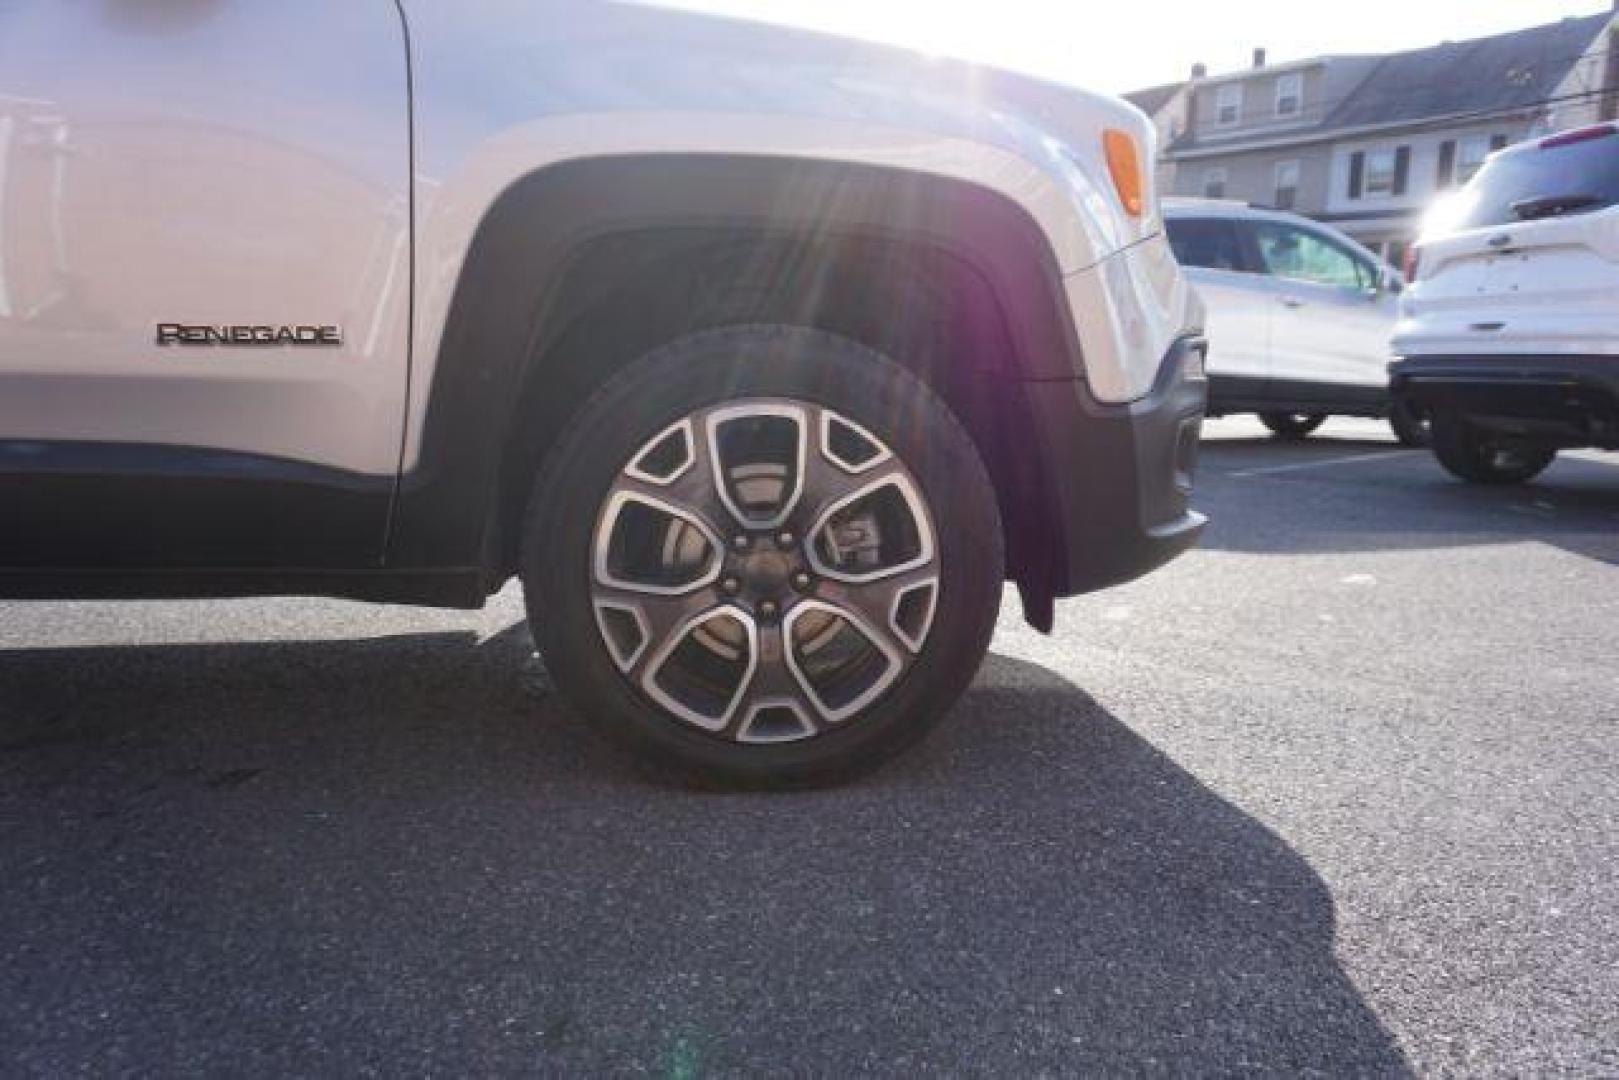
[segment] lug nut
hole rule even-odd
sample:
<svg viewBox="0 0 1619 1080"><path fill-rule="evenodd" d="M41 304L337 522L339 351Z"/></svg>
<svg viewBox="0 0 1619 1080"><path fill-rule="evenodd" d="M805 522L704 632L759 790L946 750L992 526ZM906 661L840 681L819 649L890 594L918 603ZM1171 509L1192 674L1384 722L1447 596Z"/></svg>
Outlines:
<svg viewBox="0 0 1619 1080"><path fill-rule="evenodd" d="M759 615L766 619L774 619L779 612L779 608L776 602L768 600L760 602L758 609Z"/></svg>
<svg viewBox="0 0 1619 1080"><path fill-rule="evenodd" d="M733 538L732 545L733 549L739 552L744 552L748 550L752 543L746 534L738 534Z"/></svg>
<svg viewBox="0 0 1619 1080"><path fill-rule="evenodd" d="M737 594L740 589L740 582L735 576L727 576L721 582L721 587L724 592L731 595Z"/></svg>
<svg viewBox="0 0 1619 1080"><path fill-rule="evenodd" d="M794 543L796 538L792 532L788 530L782 530L776 538L778 546L784 548L791 547Z"/></svg>
<svg viewBox="0 0 1619 1080"><path fill-rule="evenodd" d="M791 580L792 585L796 590L803 591L807 590L812 583L812 579L808 573L800 569L792 575Z"/></svg>

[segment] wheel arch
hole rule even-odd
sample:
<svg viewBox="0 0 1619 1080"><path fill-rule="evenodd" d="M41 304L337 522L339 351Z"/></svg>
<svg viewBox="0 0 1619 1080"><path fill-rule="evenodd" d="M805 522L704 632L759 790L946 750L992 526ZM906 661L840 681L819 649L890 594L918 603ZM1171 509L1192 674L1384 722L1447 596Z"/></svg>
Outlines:
<svg viewBox="0 0 1619 1080"><path fill-rule="evenodd" d="M434 367L415 465L402 476L389 547L389 565L480 567L487 588L497 587L512 571L519 519L533 472L574 408L609 375L651 348L687 333L745 323L782 323L834 332L883 352L923 376L957 413L989 465L1006 525L1009 575L1039 597L1057 522L1041 476L1048 465L1024 422L1023 381L1073 378L1083 370L1054 255L1039 225L1010 198L969 182L888 167L723 155L661 155L596 158L549 166L513 182L483 217L460 273Z"/></svg>

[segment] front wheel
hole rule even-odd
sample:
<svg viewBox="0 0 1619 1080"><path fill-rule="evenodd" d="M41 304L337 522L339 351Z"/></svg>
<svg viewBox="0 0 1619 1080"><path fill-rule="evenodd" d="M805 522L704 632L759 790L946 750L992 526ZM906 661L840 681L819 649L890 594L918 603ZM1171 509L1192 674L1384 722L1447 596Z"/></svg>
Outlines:
<svg viewBox="0 0 1619 1080"><path fill-rule="evenodd" d="M1326 414L1314 413L1262 412L1258 416L1260 420L1272 433L1285 438L1304 438L1313 432L1325 422Z"/></svg>
<svg viewBox="0 0 1619 1080"><path fill-rule="evenodd" d="M1494 485L1508 485L1526 482L1543 472L1556 458L1557 449L1493 434L1468 423L1465 417L1454 412L1440 411L1433 416L1431 424L1432 450L1442 466L1456 477L1472 483Z"/></svg>
<svg viewBox="0 0 1619 1080"><path fill-rule="evenodd" d="M696 335L655 351L616 376L583 407L540 473L527 517L521 570L536 642L558 686L598 728L644 755L703 781L749 786L795 786L839 779L888 759L933 728L968 684L985 654L999 605L1004 566L997 500L975 446L944 404L915 376L878 353L831 335L785 327L740 327Z"/></svg>

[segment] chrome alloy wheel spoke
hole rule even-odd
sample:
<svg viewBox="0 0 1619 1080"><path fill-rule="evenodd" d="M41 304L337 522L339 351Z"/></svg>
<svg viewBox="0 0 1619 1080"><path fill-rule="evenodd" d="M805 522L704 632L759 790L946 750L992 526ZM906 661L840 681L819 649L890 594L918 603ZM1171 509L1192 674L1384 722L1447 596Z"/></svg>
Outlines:
<svg viewBox="0 0 1619 1080"><path fill-rule="evenodd" d="M647 442L616 478L609 492L609 500L621 494L668 504L690 519L707 527L716 539L733 525L716 497L717 487L714 462L708 445L698 434L701 413L671 425Z"/></svg>
<svg viewBox="0 0 1619 1080"><path fill-rule="evenodd" d="M822 583L817 593L818 599L855 619L864 631L901 653L912 654L919 652L927 637L938 598L938 566L930 563L868 581L854 584L831 580Z"/></svg>
<svg viewBox="0 0 1619 1080"><path fill-rule="evenodd" d="M927 643L939 597L938 551L932 519L919 485L901 461L874 434L835 412L807 402L774 398L737 401L692 413L650 438L613 479L595 528L591 587L598 629L613 661L631 683L674 718L712 734L746 743L788 742L820 735L857 716L898 682Z"/></svg>

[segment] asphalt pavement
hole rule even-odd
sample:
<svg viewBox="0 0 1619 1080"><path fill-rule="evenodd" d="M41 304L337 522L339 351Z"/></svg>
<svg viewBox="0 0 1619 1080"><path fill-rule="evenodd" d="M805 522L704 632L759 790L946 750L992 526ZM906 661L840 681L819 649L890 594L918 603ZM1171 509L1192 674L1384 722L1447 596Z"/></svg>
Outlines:
<svg viewBox="0 0 1619 1080"><path fill-rule="evenodd" d="M312 600L129 604L0 604L0 1075L649 1074L1554 1074L1619 1074L1619 456L1572 455L1524 489L1470 489L1369 422L1334 422L1307 443L1278 444L1240 417L1210 425L1198 500L1214 521L1202 549L1139 583L1061 605L1055 637L1028 631L1010 599L988 664L947 725L915 754L850 787L788 796L703 794L651 783L556 701L510 590L482 613L447 613Z"/></svg>

